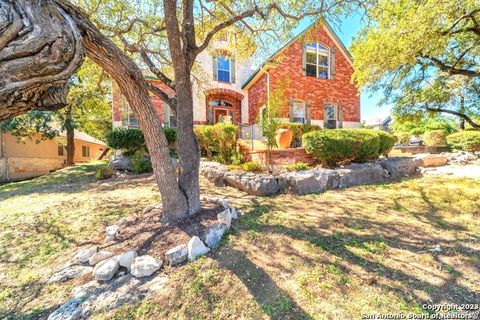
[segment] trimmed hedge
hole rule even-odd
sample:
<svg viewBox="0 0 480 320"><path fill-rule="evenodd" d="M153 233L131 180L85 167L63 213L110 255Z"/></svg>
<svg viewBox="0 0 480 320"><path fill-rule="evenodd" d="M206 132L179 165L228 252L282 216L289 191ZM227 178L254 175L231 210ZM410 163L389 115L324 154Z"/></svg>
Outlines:
<svg viewBox="0 0 480 320"><path fill-rule="evenodd" d="M476 151L480 151L480 131L470 130L467 130L459 132L447 136L446 139L448 144L452 149L459 150L474 152Z"/></svg>
<svg viewBox="0 0 480 320"><path fill-rule="evenodd" d="M428 146L447 146L447 142L446 139L447 133L443 130L430 130L432 131L427 131L423 136L423 143Z"/></svg>
<svg viewBox="0 0 480 320"><path fill-rule="evenodd" d="M238 127L230 123L218 123L214 125L201 125L194 128L194 131L199 141L202 151L209 159L214 158L219 162L229 164L237 158L236 145L236 135Z"/></svg>
<svg viewBox="0 0 480 320"><path fill-rule="evenodd" d="M147 149L145 141L144 136L141 130L137 128L116 128L107 133L106 142L109 148L123 150L125 155L132 155L138 151L147 151ZM172 128L164 128L164 132L166 136L167 141L171 150L173 149L177 137L176 130Z"/></svg>
<svg viewBox="0 0 480 320"><path fill-rule="evenodd" d="M147 149L146 146L144 136L141 130L137 128L117 128L107 133L106 138L106 142L109 148L123 150L125 155L131 155L138 151Z"/></svg>
<svg viewBox="0 0 480 320"><path fill-rule="evenodd" d="M335 129L331 130L314 131L303 135L303 142L306 152L312 155L316 160L325 165L330 167L351 162L364 162L376 159L381 155L386 155L392 148L397 139L393 135L383 131L367 129Z"/></svg>

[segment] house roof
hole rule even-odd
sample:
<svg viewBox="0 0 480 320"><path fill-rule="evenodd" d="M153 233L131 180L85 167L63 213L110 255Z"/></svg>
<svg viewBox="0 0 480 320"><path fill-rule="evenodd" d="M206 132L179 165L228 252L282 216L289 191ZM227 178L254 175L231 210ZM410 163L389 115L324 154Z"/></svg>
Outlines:
<svg viewBox="0 0 480 320"><path fill-rule="evenodd" d="M280 54L280 53L291 45L312 28L320 21L317 20L311 24L306 28L299 34L293 38L284 45L272 55L254 71L250 77L243 83L241 88L244 89L258 76L263 67L272 62L274 58ZM335 43L345 55L350 63L353 64L353 57L333 29L324 18L321 22Z"/></svg>
<svg viewBox="0 0 480 320"><path fill-rule="evenodd" d="M74 129L74 136L75 140L83 141L86 142L90 143L95 144L106 146L106 143L87 134L78 130ZM64 130L65 131L60 131L59 135L63 137L66 137L66 131Z"/></svg>

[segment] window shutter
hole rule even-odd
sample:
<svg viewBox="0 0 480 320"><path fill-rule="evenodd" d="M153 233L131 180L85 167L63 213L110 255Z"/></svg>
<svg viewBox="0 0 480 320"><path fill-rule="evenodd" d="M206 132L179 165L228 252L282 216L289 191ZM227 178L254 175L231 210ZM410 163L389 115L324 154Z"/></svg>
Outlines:
<svg viewBox="0 0 480 320"><path fill-rule="evenodd" d="M335 55L336 51L335 47L331 47L330 52L330 77L331 79L335 79Z"/></svg>
<svg viewBox="0 0 480 320"><path fill-rule="evenodd" d="M212 67L213 79L214 81L218 81L218 68L217 57L213 56L212 57Z"/></svg>
<svg viewBox="0 0 480 320"><path fill-rule="evenodd" d="M293 99L289 99L289 121L292 122L293 122Z"/></svg>
<svg viewBox="0 0 480 320"><path fill-rule="evenodd" d="M343 128L343 107L344 106L340 105L338 107L338 126L339 128Z"/></svg>
<svg viewBox="0 0 480 320"><path fill-rule="evenodd" d="M208 106L207 104L208 111L207 112L207 123L209 124L213 124L213 108Z"/></svg>
<svg viewBox="0 0 480 320"><path fill-rule="evenodd" d="M302 74L305 75L306 75L306 46L307 45L303 44L302 51Z"/></svg>
<svg viewBox="0 0 480 320"><path fill-rule="evenodd" d="M230 63L231 73L230 78L231 76L231 83L235 83L236 79L235 68L235 59L236 58L232 57Z"/></svg>
<svg viewBox="0 0 480 320"><path fill-rule="evenodd" d="M170 107L165 103L162 104L163 108L163 122L165 127L170 127L170 116L169 112Z"/></svg>
<svg viewBox="0 0 480 320"><path fill-rule="evenodd" d="M306 124L310 125L311 123L311 102L306 102Z"/></svg>

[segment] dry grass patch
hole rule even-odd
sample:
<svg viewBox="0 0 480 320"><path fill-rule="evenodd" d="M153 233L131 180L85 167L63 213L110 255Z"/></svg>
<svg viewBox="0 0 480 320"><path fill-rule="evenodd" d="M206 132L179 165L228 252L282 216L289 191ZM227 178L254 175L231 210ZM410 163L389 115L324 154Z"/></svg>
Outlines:
<svg viewBox="0 0 480 320"><path fill-rule="evenodd" d="M421 312L421 303L479 303L480 295L480 189L476 180L427 177L398 183L329 191L322 194L301 196L281 195L269 198L252 197L232 188L217 188L202 179L202 194L228 197L243 213L235 229L230 232L219 249L194 263L164 270L171 278L165 290L138 304L126 306L112 314L95 315L99 319L359 319L362 313L376 313ZM103 236L103 226L123 216L136 217L147 204L158 202L154 182L147 176L129 176L99 183L86 179L76 183L55 178L51 191L36 191L36 184L46 186L47 182L29 182L24 186L2 186L10 196L0 196L0 215L2 259L0 263L1 281L7 284L0 293L0 309L18 317L35 315L66 301L71 288L83 279L59 285L44 286L43 282L51 270L65 262L92 233ZM442 252L434 253L428 250L439 244ZM47 244L54 250L41 249Z"/></svg>

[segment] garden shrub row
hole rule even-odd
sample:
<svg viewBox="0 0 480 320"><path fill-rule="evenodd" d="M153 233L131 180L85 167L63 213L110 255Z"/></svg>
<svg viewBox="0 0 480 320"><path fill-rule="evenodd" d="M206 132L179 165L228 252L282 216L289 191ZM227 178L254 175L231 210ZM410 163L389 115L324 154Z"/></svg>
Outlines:
<svg viewBox="0 0 480 320"><path fill-rule="evenodd" d="M336 129L328 130L314 131L303 135L303 144L307 153L311 154L316 160L322 164L330 167L351 162L365 162L376 159L381 155L387 155L391 150L397 140L395 136L384 131L367 129Z"/></svg>
<svg viewBox="0 0 480 320"><path fill-rule="evenodd" d="M108 147L114 149L122 150L125 156L131 156L138 151L142 151L147 152L147 149L143 133L139 128L116 128L107 133L106 140ZM174 145L176 141L177 134L175 129L171 128L163 128L170 150L174 151Z"/></svg>
<svg viewBox="0 0 480 320"><path fill-rule="evenodd" d="M203 153L210 159L214 159L219 162L227 164L241 162L241 157L236 150L236 136L238 127L230 123L218 123L214 125L201 125L194 128L194 131L199 141Z"/></svg>
<svg viewBox="0 0 480 320"><path fill-rule="evenodd" d="M467 130L459 132L447 136L446 139L448 144L452 149L457 150L469 151L471 152L480 151L480 131L476 130Z"/></svg>
<svg viewBox="0 0 480 320"><path fill-rule="evenodd" d="M447 133L443 130L432 130L424 133L423 138L423 143L428 146L447 146L447 142L446 139Z"/></svg>

